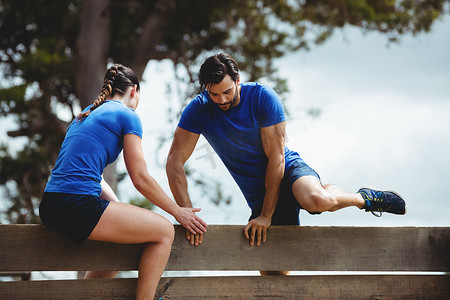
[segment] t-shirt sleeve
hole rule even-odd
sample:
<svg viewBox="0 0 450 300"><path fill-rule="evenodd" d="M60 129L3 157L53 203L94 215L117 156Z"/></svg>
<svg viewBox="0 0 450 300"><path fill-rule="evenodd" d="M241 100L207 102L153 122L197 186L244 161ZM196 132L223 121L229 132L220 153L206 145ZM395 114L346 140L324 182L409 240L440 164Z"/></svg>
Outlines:
<svg viewBox="0 0 450 300"><path fill-rule="evenodd" d="M142 139L143 134L143 130L141 121L139 117L135 111L130 109L127 109L125 115L126 116L122 119L123 123L122 125L123 135L130 134L134 134L138 136Z"/></svg>
<svg viewBox="0 0 450 300"><path fill-rule="evenodd" d="M201 114L202 108L201 102L197 97L189 103L183 111L178 124L178 127L197 134L201 134L203 130Z"/></svg>
<svg viewBox="0 0 450 300"><path fill-rule="evenodd" d="M273 89L266 87L261 89L259 105L259 121L261 127L266 127L285 121L286 119L282 103L278 96Z"/></svg>

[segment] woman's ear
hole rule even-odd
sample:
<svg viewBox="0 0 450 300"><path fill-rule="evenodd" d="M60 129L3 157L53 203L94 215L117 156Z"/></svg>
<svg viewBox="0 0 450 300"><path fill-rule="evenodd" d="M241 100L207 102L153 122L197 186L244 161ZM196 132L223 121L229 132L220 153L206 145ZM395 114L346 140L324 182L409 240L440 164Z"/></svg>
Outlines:
<svg viewBox="0 0 450 300"><path fill-rule="evenodd" d="M137 85L134 85L131 90L130 94L130 98L133 99L135 97L137 90Z"/></svg>
<svg viewBox="0 0 450 300"><path fill-rule="evenodd" d="M130 97L132 100L136 94L136 89L137 85L134 85L132 88L131 86Z"/></svg>

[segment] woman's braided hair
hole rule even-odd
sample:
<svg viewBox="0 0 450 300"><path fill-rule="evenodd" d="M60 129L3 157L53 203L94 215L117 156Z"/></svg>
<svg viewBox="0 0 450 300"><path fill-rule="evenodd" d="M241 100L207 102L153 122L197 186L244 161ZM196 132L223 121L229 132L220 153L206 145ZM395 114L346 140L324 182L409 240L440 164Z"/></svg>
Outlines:
<svg viewBox="0 0 450 300"><path fill-rule="evenodd" d="M113 97L117 92L120 96L124 94L128 87L137 85L137 91L141 90L140 89L139 81L135 73L131 69L120 64L115 64L108 69L105 74L102 90L95 101L88 111L79 114L76 119L80 121L84 120L91 112L100 106L108 99Z"/></svg>

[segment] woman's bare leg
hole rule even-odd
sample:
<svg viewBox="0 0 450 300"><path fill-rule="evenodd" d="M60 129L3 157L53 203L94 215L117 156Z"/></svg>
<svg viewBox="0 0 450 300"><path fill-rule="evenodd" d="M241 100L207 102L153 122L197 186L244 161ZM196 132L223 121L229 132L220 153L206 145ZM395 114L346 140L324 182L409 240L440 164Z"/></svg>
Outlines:
<svg viewBox="0 0 450 300"><path fill-rule="evenodd" d="M174 236L174 227L167 219L151 211L128 204L117 202L110 202L95 228L89 237L92 240L106 241L118 243L148 243L143 252L140 260L137 290L137 299L153 299L159 281L168 260ZM104 276L111 276L113 271L94 271L86 273L86 277L106 275Z"/></svg>

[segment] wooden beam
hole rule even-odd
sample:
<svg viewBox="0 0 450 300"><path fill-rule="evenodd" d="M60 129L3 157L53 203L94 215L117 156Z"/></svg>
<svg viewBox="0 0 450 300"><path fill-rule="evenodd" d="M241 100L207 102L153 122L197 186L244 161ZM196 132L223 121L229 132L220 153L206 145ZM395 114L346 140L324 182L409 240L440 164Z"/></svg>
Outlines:
<svg viewBox="0 0 450 300"><path fill-rule="evenodd" d="M310 227L288 226L273 226L269 228L267 242L259 246L249 246L248 242L243 235L243 226L209 226L203 242L199 247L193 247L185 241L183 230L177 230L177 239L174 244L169 262L166 270L284 270L315 271L450 271L450 228L416 227Z"/></svg>
<svg viewBox="0 0 450 300"><path fill-rule="evenodd" d="M450 271L450 227L304 227L292 226L273 226L269 228L267 242L259 246L250 246L243 236L242 225L214 225L209 227L202 244L196 248L188 244L182 227L176 226L176 237L172 247L172 252L166 270L290 270L313 271L439 271L446 272ZM126 245L89 241L79 246L69 240L61 234L40 225L0 225L0 261L1 271L84 270L136 270L143 245Z"/></svg>
<svg viewBox="0 0 450 300"><path fill-rule="evenodd" d="M117 279L61 280L29 281L5 282L1 282L0 287L0 299L17 300L38 300L61 299L81 300L86 299L106 300L115 299L136 299L136 292L137 278L119 278Z"/></svg>
<svg viewBox="0 0 450 300"><path fill-rule="evenodd" d="M80 246L70 240L60 233L41 225L0 225L0 265L1 271L71 271L100 270L114 268L118 270L133 270L137 269L141 253L144 245L128 245L100 242L93 242L89 241ZM112 267L107 267L108 263Z"/></svg>
<svg viewBox="0 0 450 300"><path fill-rule="evenodd" d="M256 276L242 277L238 276L222 277L163 277L160 281L155 299L181 299L185 300L194 299L319 299L444 299L450 299L450 276L440 275L316 275L312 276ZM5 282L0 285L0 295L5 299L16 300L73 299L135 299L136 285L136 279L122 279L63 280L45 281Z"/></svg>
<svg viewBox="0 0 450 300"><path fill-rule="evenodd" d="M450 299L450 276L408 276L386 275L320 275L318 276L285 276L223 277L196 277L162 278L155 298L192 300L197 299L244 299L248 300L255 299L349 299L443 299Z"/></svg>

